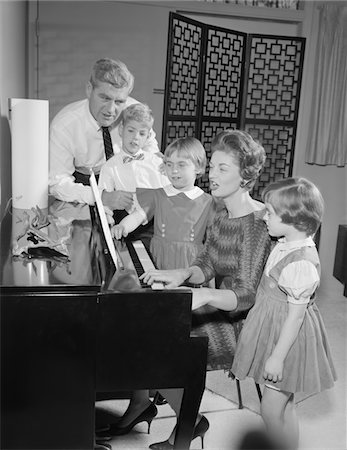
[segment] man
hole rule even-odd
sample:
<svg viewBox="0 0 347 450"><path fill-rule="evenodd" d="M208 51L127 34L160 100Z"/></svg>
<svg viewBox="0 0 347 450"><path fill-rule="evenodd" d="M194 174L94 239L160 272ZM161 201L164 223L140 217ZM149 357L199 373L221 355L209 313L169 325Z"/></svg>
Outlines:
<svg viewBox="0 0 347 450"><path fill-rule="evenodd" d="M133 88L134 78L124 63L106 58L97 61L94 65L90 78L86 86L86 99L69 104L60 111L52 121L50 129L50 193L60 200L90 204L94 204L94 197L89 184L90 168L98 176L101 168L108 158L119 151L121 146L121 140L118 130L120 114L124 108L138 101L128 96ZM112 210L130 208L133 200L133 193L122 191L104 192L102 202ZM150 135L143 150L155 153L160 152L155 138L155 134L152 129Z"/></svg>

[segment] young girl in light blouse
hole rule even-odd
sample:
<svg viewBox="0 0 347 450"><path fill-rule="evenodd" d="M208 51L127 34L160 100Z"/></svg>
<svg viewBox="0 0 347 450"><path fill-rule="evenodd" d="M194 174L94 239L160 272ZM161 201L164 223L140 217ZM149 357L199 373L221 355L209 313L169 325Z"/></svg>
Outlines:
<svg viewBox="0 0 347 450"><path fill-rule="evenodd" d="M265 384L261 406L261 414L272 439L282 448L297 449L299 434L293 394L300 392L313 394L332 387L336 377L323 321L315 302L315 292L320 282L320 263L315 244L312 238L321 223L323 212L323 199L316 186L304 178L289 178L271 184L264 190L263 197L266 209L264 219L270 235L279 239L269 256L257 293L255 305L250 311L243 327L238 343L233 364L232 371L238 379L243 379L247 376L254 378L256 383Z"/></svg>

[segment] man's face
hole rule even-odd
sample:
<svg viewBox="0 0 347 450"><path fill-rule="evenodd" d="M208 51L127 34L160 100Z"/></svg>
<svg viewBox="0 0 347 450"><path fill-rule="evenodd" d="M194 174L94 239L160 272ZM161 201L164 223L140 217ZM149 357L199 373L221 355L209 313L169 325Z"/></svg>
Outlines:
<svg viewBox="0 0 347 450"><path fill-rule="evenodd" d="M99 82L93 87L91 83L88 81L86 91L89 102L89 108L92 115L100 126L110 126L117 119L124 108L130 90L127 87L118 89L112 86L111 84L103 82Z"/></svg>

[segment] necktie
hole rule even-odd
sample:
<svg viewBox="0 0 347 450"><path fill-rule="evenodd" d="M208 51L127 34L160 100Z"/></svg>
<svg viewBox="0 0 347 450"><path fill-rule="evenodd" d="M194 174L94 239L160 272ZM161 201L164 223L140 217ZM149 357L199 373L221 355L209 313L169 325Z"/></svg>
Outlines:
<svg viewBox="0 0 347 450"><path fill-rule="evenodd" d="M102 129L104 145L106 160L107 160L112 157L114 153L113 152L112 140L110 135L109 128L107 127L102 127Z"/></svg>
<svg viewBox="0 0 347 450"><path fill-rule="evenodd" d="M124 156L123 159L123 163L129 163L135 160L142 160L144 159L144 155L145 154L141 153L134 156Z"/></svg>

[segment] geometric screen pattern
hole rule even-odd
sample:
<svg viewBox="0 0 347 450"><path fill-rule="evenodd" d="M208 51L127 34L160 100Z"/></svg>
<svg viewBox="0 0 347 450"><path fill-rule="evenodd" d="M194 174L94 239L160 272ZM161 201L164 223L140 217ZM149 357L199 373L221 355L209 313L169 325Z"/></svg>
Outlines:
<svg viewBox="0 0 347 450"><path fill-rule="evenodd" d="M197 27L193 23L180 21L174 18L172 30L173 35L171 36L172 42L170 50L170 69L168 107L168 116L196 116L197 110L199 91L199 67L201 59L201 37L202 32L201 27Z"/></svg>
<svg viewBox="0 0 347 450"><path fill-rule="evenodd" d="M224 30L217 28L209 28L208 33L206 56L205 80L202 116L219 117L228 117L236 121L240 100L243 63L245 35L240 33Z"/></svg>
<svg viewBox="0 0 347 450"><path fill-rule="evenodd" d="M196 133L196 123L194 120L193 122L185 120L184 121L180 120L169 120L167 124L167 145L173 141L178 138L187 137L195 137Z"/></svg>
<svg viewBox="0 0 347 450"><path fill-rule="evenodd" d="M305 42L303 38L247 34L233 31L197 22L170 12L170 27L168 43L168 69L166 78L162 144L164 149L168 143L179 137L193 136L200 140L205 147L208 162L210 158L210 143L217 133L227 128L239 128L247 131L264 146L267 154L266 164L260 177L253 189L252 194L255 198L260 199L263 188L270 182L286 177L291 176L293 161ZM196 182L204 190L209 191L208 175L206 174ZM246 98L242 100L242 93Z"/></svg>
<svg viewBox="0 0 347 450"><path fill-rule="evenodd" d="M296 38L284 38L264 36L252 36L247 96L246 115L246 120L254 119L290 121L294 121L296 117L301 81L301 61L303 56L304 40Z"/></svg>
<svg viewBox="0 0 347 450"><path fill-rule="evenodd" d="M294 129L291 127L280 125L279 126L271 124L263 125L253 125L246 125L245 130L252 135L253 138L262 144L266 152L266 161L263 170L252 191L252 196L260 201L261 198L261 193L265 186L271 182L291 176L294 147Z"/></svg>

